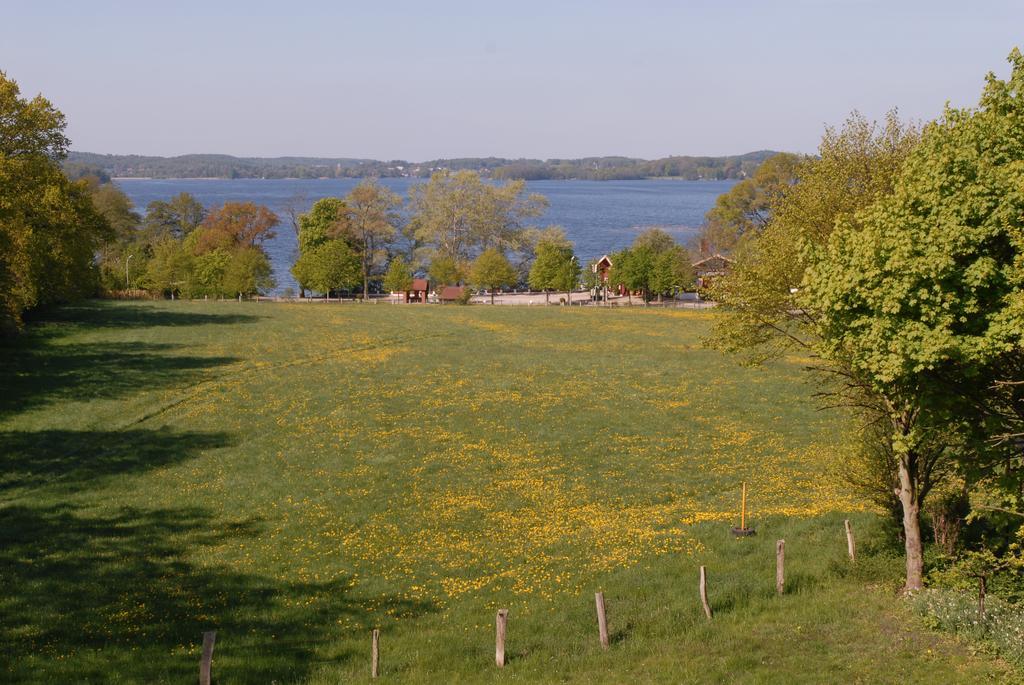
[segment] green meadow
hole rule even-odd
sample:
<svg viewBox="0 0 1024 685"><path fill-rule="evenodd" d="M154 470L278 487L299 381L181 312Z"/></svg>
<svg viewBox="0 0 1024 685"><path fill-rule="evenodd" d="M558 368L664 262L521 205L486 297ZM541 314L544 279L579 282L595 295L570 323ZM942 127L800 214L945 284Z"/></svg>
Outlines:
<svg viewBox="0 0 1024 685"><path fill-rule="evenodd" d="M851 449L842 415L817 408L798 357L751 369L702 345L714 313L676 310L185 302L90 302L37 314L22 337L0 348L0 638L5 682L174 683L195 681L203 630L216 630L215 683L326 683L370 681L370 630L381 629L381 679L397 682L1005 683L1018 677L1007 665L921 627L897 597L902 560L883 519L848 494L833 470ZM494 665L494 619L497 608L509 609L507 666ZM748 483L752 538L734 540L742 482ZM606 596L611 646L599 646L593 594L599 589ZM775 594L775 540L786 539L786 595ZM698 568L707 566L713 620L704 618L697 592ZM848 562L842 525L849 518L858 536L859 561Z"/></svg>

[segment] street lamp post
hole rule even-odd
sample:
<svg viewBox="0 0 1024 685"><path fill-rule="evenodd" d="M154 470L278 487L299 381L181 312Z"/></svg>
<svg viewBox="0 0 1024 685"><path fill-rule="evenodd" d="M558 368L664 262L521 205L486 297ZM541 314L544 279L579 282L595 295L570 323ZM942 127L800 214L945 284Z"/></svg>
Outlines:
<svg viewBox="0 0 1024 685"><path fill-rule="evenodd" d="M126 291L130 291L129 270L129 265L130 259L135 255L129 254L126 259L125 263L126 283Z"/></svg>

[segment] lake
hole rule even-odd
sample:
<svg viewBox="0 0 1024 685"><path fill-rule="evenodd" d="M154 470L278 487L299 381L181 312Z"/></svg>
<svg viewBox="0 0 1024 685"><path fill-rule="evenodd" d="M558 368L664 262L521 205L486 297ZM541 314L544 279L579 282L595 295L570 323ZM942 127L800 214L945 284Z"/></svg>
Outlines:
<svg viewBox="0 0 1024 685"><path fill-rule="evenodd" d="M564 227L582 263L628 246L639 232L651 226L663 227L683 243L696 234L706 211L712 207L718 195L729 190L736 181L641 180L637 181L570 181L529 181L527 191L543 194L551 203L546 213L533 222L538 226L559 225ZM279 292L297 286L289 270L296 256L296 240L283 208L296 196L302 197L302 209L306 210L318 199L329 196L344 197L360 179L117 179L117 183L132 200L141 213L150 201L168 199L181 192L189 192L207 207L219 206L227 201L250 201L268 206L282 218L276 237L265 244L274 270ZM381 178L382 185L405 197L410 186L425 179Z"/></svg>

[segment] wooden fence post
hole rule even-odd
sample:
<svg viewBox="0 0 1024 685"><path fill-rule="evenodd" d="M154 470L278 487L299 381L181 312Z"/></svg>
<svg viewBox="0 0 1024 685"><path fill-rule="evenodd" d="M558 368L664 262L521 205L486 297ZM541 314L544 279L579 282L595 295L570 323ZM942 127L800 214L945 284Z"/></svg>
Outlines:
<svg viewBox="0 0 1024 685"><path fill-rule="evenodd" d="M200 667L199 680L200 685L210 685L211 681L212 665L212 660L216 635L216 631L203 632L203 643Z"/></svg>
<svg viewBox="0 0 1024 685"><path fill-rule="evenodd" d="M371 677L376 679L379 675L379 629L373 629L372 634L371 661Z"/></svg>
<svg viewBox="0 0 1024 685"><path fill-rule="evenodd" d="M851 561L855 561L856 557L855 543L851 525L848 519L844 521L844 525L847 539L848 550L848 554Z"/></svg>
<svg viewBox="0 0 1024 685"><path fill-rule="evenodd" d="M699 592L701 600L706 617L710 620L712 617L712 611L707 597L706 566L700 566Z"/></svg>
<svg viewBox="0 0 1024 685"><path fill-rule="evenodd" d="M777 540L776 561L777 561L776 578L776 588L777 594L782 595L784 592L784 572L785 540Z"/></svg>
<svg viewBox="0 0 1024 685"><path fill-rule="evenodd" d="M595 601L598 620L599 634L599 638L602 648L607 649L609 645L609 640L606 613L604 597L602 592L595 592Z"/></svg>
<svg viewBox="0 0 1024 685"><path fill-rule="evenodd" d="M495 658L497 667L502 667L506 664L505 647L506 630L508 609L498 609L496 619L496 647Z"/></svg>

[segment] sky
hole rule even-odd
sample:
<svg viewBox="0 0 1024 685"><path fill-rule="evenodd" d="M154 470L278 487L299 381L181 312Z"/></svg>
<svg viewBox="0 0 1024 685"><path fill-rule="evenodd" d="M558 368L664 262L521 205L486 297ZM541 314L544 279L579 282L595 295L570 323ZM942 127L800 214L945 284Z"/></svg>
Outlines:
<svg viewBox="0 0 1024 685"><path fill-rule="evenodd" d="M1024 47L1024 0L905 1L901 0L558 1L472 2L417 1L205 2L0 0L0 67L29 96L41 93L66 114L72 149L102 153L165 155L216 153L263 157L288 155L410 160L478 156L553 158L614 155L654 158L672 155L727 155L762 149L813 152L826 125L839 125L854 108L875 120L895 106L904 118L928 120L940 115L945 104L976 105L987 72L1008 75L1007 56L1014 45Z"/></svg>

